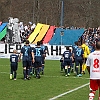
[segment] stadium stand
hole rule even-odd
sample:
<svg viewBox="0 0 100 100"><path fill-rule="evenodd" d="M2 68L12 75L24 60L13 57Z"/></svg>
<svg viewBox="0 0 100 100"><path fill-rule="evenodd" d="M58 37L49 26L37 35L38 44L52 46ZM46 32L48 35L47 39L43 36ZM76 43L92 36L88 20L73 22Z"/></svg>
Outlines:
<svg viewBox="0 0 100 100"><path fill-rule="evenodd" d="M73 30L68 29L56 28L55 33L55 34L51 40L50 40L49 44L52 45L73 45L75 41L76 41L81 37L84 32L84 29L71 29ZM63 32L63 35L61 35L61 32Z"/></svg>
<svg viewBox="0 0 100 100"><path fill-rule="evenodd" d="M53 37L54 31L56 27L54 26L50 26L49 31L48 29L47 33L44 38L43 41L44 44L48 43L51 39Z"/></svg>
<svg viewBox="0 0 100 100"><path fill-rule="evenodd" d="M28 39L31 44L35 39L37 35L38 35L40 31L43 26L43 25L44 24L38 23L36 27L29 37Z"/></svg>
<svg viewBox="0 0 100 100"><path fill-rule="evenodd" d="M50 26L51 25L46 25L44 24L41 30L33 43L34 44L35 44L39 41L41 41L46 34Z"/></svg>

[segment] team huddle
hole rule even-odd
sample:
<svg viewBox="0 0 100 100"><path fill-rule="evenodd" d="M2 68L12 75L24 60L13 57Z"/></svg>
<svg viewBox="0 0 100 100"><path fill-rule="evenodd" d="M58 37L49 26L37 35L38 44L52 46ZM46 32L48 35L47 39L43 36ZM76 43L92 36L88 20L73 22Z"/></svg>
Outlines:
<svg viewBox="0 0 100 100"><path fill-rule="evenodd" d="M70 74L70 70L72 73L74 69L75 71L74 72L76 73L77 77L81 77L83 72L83 74L85 74L86 64L85 65L87 58L87 57L90 53L89 47L86 45L84 41L83 42L82 46L81 43L77 41L76 43L75 41L75 44L72 48L68 47L66 47L66 50L63 54L61 60L60 58L61 66L61 71L63 68L65 72L65 76L69 76ZM80 66L80 70L79 72L79 68ZM75 65L75 69L74 67Z"/></svg>
<svg viewBox="0 0 100 100"><path fill-rule="evenodd" d="M14 78L14 80L16 80L17 72L18 65L18 61L20 61L22 55L23 70L24 80L28 79L29 81L30 79L30 74L33 75L35 74L36 78L40 79L38 78L40 78L40 73L43 74L44 74L44 68L46 53L48 52L48 48L47 47L43 45L41 41L38 41L36 46L35 47L31 47L29 44L29 42L27 39L25 44L21 49L21 51L19 57L16 53L18 52L15 50L13 50L13 54L10 55L11 68L10 75L10 79Z"/></svg>

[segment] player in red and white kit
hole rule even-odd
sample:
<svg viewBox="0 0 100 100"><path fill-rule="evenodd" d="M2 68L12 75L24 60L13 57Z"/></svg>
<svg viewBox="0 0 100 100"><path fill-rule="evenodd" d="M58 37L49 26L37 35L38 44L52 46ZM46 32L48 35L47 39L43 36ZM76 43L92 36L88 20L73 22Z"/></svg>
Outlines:
<svg viewBox="0 0 100 100"><path fill-rule="evenodd" d="M86 63L88 72L89 72L90 76L90 87L91 89L89 95L89 100L93 100L95 95L97 89L98 90L99 88L99 95L98 100L100 100L100 41L99 40L96 44L96 50L94 52L90 53L87 59Z"/></svg>

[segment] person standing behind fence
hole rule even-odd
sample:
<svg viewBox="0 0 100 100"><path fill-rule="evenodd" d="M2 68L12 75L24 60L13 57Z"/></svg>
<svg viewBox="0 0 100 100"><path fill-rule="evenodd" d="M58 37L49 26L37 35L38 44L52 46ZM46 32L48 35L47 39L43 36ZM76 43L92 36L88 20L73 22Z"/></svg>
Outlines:
<svg viewBox="0 0 100 100"><path fill-rule="evenodd" d="M13 78L13 74L14 72L14 80L16 80L17 73L18 63L18 55L16 55L17 51L15 50L13 50L13 54L10 55L10 68L11 66L10 73L10 79L12 79Z"/></svg>
<svg viewBox="0 0 100 100"><path fill-rule="evenodd" d="M81 46L84 52L83 58L84 58L83 64L82 67L82 73L85 74L86 66L86 62L87 58L90 53L89 47L85 44L85 39L84 41L83 39L82 44Z"/></svg>
<svg viewBox="0 0 100 100"><path fill-rule="evenodd" d="M89 95L89 100L93 100L95 95L97 89L98 90L99 88L99 95L98 100L100 100L100 41L99 40L96 44L96 50L94 52L90 53L87 59L86 63L87 69L90 75L90 90L91 88Z"/></svg>

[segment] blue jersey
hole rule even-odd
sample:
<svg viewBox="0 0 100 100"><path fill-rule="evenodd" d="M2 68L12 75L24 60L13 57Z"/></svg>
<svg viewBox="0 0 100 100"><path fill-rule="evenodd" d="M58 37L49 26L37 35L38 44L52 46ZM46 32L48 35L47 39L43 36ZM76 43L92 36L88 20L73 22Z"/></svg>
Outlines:
<svg viewBox="0 0 100 100"><path fill-rule="evenodd" d="M75 53L77 48L79 47L76 45L75 45L71 48L73 48L73 53Z"/></svg>
<svg viewBox="0 0 100 100"><path fill-rule="evenodd" d="M18 55L14 54L11 54L10 56L10 60L11 64L17 64L18 62Z"/></svg>
<svg viewBox="0 0 100 100"><path fill-rule="evenodd" d="M47 53L48 49L48 47L44 45L41 45L42 50L43 49L45 55Z"/></svg>
<svg viewBox="0 0 100 100"><path fill-rule="evenodd" d="M71 61L71 59L72 53L68 50L67 50L63 53L64 61Z"/></svg>
<svg viewBox="0 0 100 100"><path fill-rule="evenodd" d="M21 50L21 52L23 55L23 61L31 61L32 59L32 53L31 55L32 51L32 47L30 45L28 46L24 45Z"/></svg>
<svg viewBox="0 0 100 100"><path fill-rule="evenodd" d="M44 53L43 49L40 47L35 47L33 52L34 52L35 57L42 57L42 56Z"/></svg>
<svg viewBox="0 0 100 100"><path fill-rule="evenodd" d="M75 52L74 55L75 53L75 59L81 59L79 60L83 59L83 55L84 53L83 49L78 47Z"/></svg>

